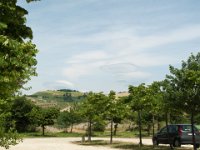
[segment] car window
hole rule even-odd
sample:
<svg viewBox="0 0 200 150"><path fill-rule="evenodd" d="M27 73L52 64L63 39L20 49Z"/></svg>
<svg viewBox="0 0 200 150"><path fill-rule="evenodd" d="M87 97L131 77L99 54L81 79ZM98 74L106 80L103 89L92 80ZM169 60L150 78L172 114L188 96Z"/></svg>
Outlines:
<svg viewBox="0 0 200 150"><path fill-rule="evenodd" d="M192 130L191 126L192 127L191 125L183 125L182 127L182 131L189 132L193 131ZM198 130L195 126L194 129L195 131L199 131Z"/></svg>
<svg viewBox="0 0 200 150"><path fill-rule="evenodd" d="M182 128L183 131L191 131L191 125L183 125Z"/></svg>
<svg viewBox="0 0 200 150"><path fill-rule="evenodd" d="M172 133L176 133L178 130L178 126L176 125L173 125L169 126L169 132Z"/></svg>
<svg viewBox="0 0 200 150"><path fill-rule="evenodd" d="M165 127L161 129L160 133L167 133L167 127Z"/></svg>

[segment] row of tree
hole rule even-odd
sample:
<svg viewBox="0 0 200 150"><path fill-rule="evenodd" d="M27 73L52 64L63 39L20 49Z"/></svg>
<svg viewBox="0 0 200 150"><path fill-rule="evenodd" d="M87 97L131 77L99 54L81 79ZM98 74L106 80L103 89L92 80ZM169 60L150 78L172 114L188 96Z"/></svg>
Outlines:
<svg viewBox="0 0 200 150"><path fill-rule="evenodd" d="M36 126L41 126L44 136L44 130L46 125L53 125L58 116L58 124L62 127L66 128L71 126L71 132L74 124L87 121L88 123L88 131L87 129L88 140L91 141L92 130L92 126L99 122L99 120L105 120L110 123L110 143L112 143L113 137L113 124L115 124L115 134L117 126L123 119L127 118L136 122L138 122L139 133L140 137L140 143L142 146L142 136L141 131L143 122L149 126L148 131L150 131L152 125L153 135L155 132L155 119L157 122L165 120L166 124L171 123L182 122L185 117L183 116L190 116L191 124L195 122L199 122L199 119L194 120L195 117L198 117L200 97L199 89L200 83L200 55L199 53L195 56L191 55L187 61L182 63L182 68L178 69L170 66L171 75L167 75L165 80L160 82L154 82L150 85L146 85L143 83L137 86L129 86L129 96L117 99L116 100L115 92L111 91L108 96L102 93L96 93L90 92L83 101L78 104L73 105L68 111L62 112L60 113L58 109L54 108L50 108L46 109L38 107L28 101L23 96L13 101L11 109L9 109L10 105L1 104L5 110L11 110L10 113L5 114L1 113L1 117L5 121L1 121L2 127L6 127L0 135L7 133L8 137L16 137L15 129L19 132L35 129ZM8 139L3 139L0 144L6 147ZM195 143L195 136L193 133L193 140ZM137 113L137 118L135 117L135 113ZM194 143L194 150L196 148Z"/></svg>
<svg viewBox="0 0 200 150"><path fill-rule="evenodd" d="M149 85L141 84L137 86L129 86L129 95L125 97L117 98L115 92L111 90L108 96L101 92L97 93L89 92L83 101L71 105L67 111L61 112L55 108L41 108L35 105L24 97L20 97L14 100L11 106L11 115L6 117L7 121L6 127L10 130L15 129L19 132L29 131L35 129L35 127L41 126L43 135L44 133L45 126L49 125L53 125L56 120L59 126L63 128L71 127L71 133L74 125L83 122L87 122L88 125L87 130L88 141L91 141L92 131L97 127L105 126L107 122L110 126L110 144L113 140L113 133L116 134L117 127L120 122L125 119L132 121L138 125L140 141L140 145L142 145L142 128L144 123L149 134L151 129L153 134L155 133L155 124L157 124L157 129L159 129L159 122L165 121L167 126L170 123L181 123L187 121L190 115L191 124L194 124L194 121L200 122L198 118L200 97L199 89L200 83L200 52L196 56L192 54L186 62L182 61L182 68L178 69L170 66L170 75L167 75L165 80L159 82L157 81ZM195 135L193 133L193 139L195 140ZM194 144L195 149L195 142Z"/></svg>
<svg viewBox="0 0 200 150"><path fill-rule="evenodd" d="M200 53L196 54L198 55L191 54L187 61L182 61L182 67L179 69L172 66L169 67L170 73L163 81L156 81L149 85L146 85L143 83L137 86L129 86L129 96L118 99L116 99L115 92L111 91L108 96L107 96L102 93L94 93L90 92L87 96L85 100L81 104L81 108L82 114L88 122L88 140L91 140L92 125L98 117L99 118L105 119L110 121L111 129L111 136L110 141L112 144L112 137L113 123L116 118L124 118L135 112L139 115L137 116L140 139L140 145L142 145L142 136L141 132L142 126L142 120L148 120L153 127L153 135L155 131L154 129L155 122L155 118L157 121L164 120L167 126L169 122L172 123L182 123L184 118L190 117L190 121L192 125L193 141L195 142L194 127L194 123L200 121L197 119L193 119L198 116L200 105ZM196 149L196 142L194 144L194 149Z"/></svg>

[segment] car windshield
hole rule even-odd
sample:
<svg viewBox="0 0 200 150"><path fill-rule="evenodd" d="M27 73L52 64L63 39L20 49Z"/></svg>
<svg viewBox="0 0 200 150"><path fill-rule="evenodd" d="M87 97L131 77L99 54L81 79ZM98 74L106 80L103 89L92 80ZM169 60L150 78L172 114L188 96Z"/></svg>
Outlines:
<svg viewBox="0 0 200 150"><path fill-rule="evenodd" d="M182 125L182 131L188 132L187 131L191 132L192 131L191 127L193 126L190 125ZM197 131L197 129L198 128L194 127L194 130Z"/></svg>

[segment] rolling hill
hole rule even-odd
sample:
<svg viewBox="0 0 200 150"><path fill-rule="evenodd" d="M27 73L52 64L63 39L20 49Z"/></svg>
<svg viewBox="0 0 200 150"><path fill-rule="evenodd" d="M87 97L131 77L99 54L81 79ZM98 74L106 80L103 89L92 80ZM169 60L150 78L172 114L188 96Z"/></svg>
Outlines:
<svg viewBox="0 0 200 150"><path fill-rule="evenodd" d="M75 90L65 89L62 89L58 90L54 90L40 91L31 95L28 95L27 98L32 101L37 105L43 107L58 107L61 109L63 109L69 106L71 102L72 103L75 102L79 102L85 98L87 93L83 93ZM127 96L128 96L128 93L126 92L118 92L120 93L116 93L116 98Z"/></svg>
<svg viewBox="0 0 200 150"><path fill-rule="evenodd" d="M86 94L75 90L63 89L59 90L52 90L42 91L35 93L31 95L27 95L27 98L34 102L37 105L43 107L47 107L56 106L62 109L69 105L70 103L74 102L78 102L84 99L86 95Z"/></svg>

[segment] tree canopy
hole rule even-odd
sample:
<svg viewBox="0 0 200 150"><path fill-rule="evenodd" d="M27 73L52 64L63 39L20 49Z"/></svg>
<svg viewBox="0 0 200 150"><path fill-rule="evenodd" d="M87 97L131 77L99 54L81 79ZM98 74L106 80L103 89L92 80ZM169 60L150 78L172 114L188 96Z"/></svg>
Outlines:
<svg viewBox="0 0 200 150"><path fill-rule="evenodd" d="M180 69L170 66L170 72L171 74L167 76L166 80L170 83L170 87L172 92L173 97L171 99L172 108L174 105L174 108L179 109L191 115L191 121L193 133L193 141L195 141L194 130L193 126L194 122L194 116L199 112L200 102L200 53L196 54L198 55L191 54L188 59L187 61L182 61L182 65ZM194 142L194 149L196 149L196 145Z"/></svg>
<svg viewBox="0 0 200 150"><path fill-rule="evenodd" d="M25 15L29 14L25 9L17 5L17 0L0 0L0 12L1 10L0 17L0 73L1 71L0 78L0 121L1 131L0 138L3 142L6 136L6 140L7 139L4 143L0 142L0 146L4 146L4 147L8 148L8 146L12 144L16 144L16 138L15 134L11 134L14 129L5 130L3 125L6 119L6 117L10 117L10 110L9 108L10 102L14 97L20 90L20 89L24 88L24 84L27 83L31 76L36 76L36 67L37 62L36 58L36 54L38 51L35 45L30 41L33 37L32 31L30 27L26 26L26 18ZM26 2L33 1L30 0Z"/></svg>

